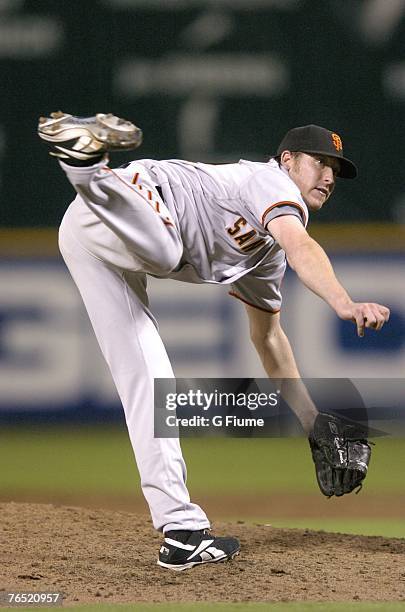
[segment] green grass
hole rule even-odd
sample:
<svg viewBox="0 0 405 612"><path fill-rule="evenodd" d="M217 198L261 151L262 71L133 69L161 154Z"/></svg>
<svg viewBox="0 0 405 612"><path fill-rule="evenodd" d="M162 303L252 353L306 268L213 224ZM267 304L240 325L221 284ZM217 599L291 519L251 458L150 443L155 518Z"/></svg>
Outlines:
<svg viewBox="0 0 405 612"><path fill-rule="evenodd" d="M45 427L41 429L20 429L15 427L2 430L0 436L0 459L8 467L0 476L0 489L14 489L15 491L52 492L123 494L139 490L139 479L128 437L124 429L116 427L66 427Z"/></svg>
<svg viewBox="0 0 405 612"><path fill-rule="evenodd" d="M31 429L14 427L2 428L0 435L0 490L8 500L21 495L48 498L50 502L64 496L96 495L108 502L108 498L141 496L139 479L127 433L125 428L98 426ZM193 497L208 495L222 497L228 495L263 496L280 493L310 494L319 495L315 481L314 470L307 442L304 438L270 439L193 438L184 440L182 444L189 475L188 483ZM405 480L402 475L405 461L405 438L380 438L373 450L372 462L363 496L370 492L386 495L405 495ZM360 517L346 520L274 520L274 526L299 527L394 537L405 537L405 519L399 516L397 520L388 519L364 520ZM270 518L258 515L243 518L250 521L265 522Z"/></svg>
<svg viewBox="0 0 405 612"><path fill-rule="evenodd" d="M193 487L196 491L209 489L213 491L234 493L239 491L267 493L272 490L310 493L314 491L314 466L310 455L308 442L305 438L271 439L223 439L213 438L208 440L190 439L183 441L183 449ZM405 462L405 438L380 438L373 448L372 461L367 479L367 489L377 489L380 493L405 494L405 480L403 476L403 466Z"/></svg>
<svg viewBox="0 0 405 612"><path fill-rule="evenodd" d="M127 434L123 428L117 427L47 428L31 430L14 428L2 428L0 435L0 463L7 468L0 471L0 489L6 490L44 492L81 492L125 495L139 491L139 480ZM188 468L190 486L195 493L206 492L226 494L243 492L247 494L276 491L314 492L314 477L313 466L306 440L302 438L286 439L200 439L185 439L182 444ZM383 493L405 494L405 480L402 475L405 456L405 439L395 438L380 438L374 448L367 487Z"/></svg>
<svg viewBox="0 0 405 612"><path fill-rule="evenodd" d="M65 606L55 609L79 611L83 610L87 612L112 612L116 610L120 612L208 612L212 611L219 612L263 612L267 611L274 612L391 612L399 612L405 610L405 603L395 602L378 602L374 603L362 602L353 603L349 602L327 603L322 602L306 603L301 602L291 603L272 603L268 602L250 603L210 603L197 602L195 603L139 604L101 604L70 606ZM12 608L24 612L29 612L34 608Z"/></svg>

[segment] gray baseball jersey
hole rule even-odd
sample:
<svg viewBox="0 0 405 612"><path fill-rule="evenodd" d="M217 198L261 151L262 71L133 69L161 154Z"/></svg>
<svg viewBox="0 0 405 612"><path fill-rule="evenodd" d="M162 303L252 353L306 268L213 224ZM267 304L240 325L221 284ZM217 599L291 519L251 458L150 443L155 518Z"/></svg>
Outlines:
<svg viewBox="0 0 405 612"><path fill-rule="evenodd" d="M126 178L134 184L141 182L146 169L150 177L160 188L165 202L182 237L184 252L179 267L168 276L185 282L232 284L231 294L254 306L269 311L278 311L281 304L280 284L286 268L284 252L268 232L266 228L268 222L276 217L284 215L296 215L306 227L308 220L308 210L296 185L274 159L265 163L241 160L237 163L217 165L190 162L176 159L163 161L145 159L132 162L125 169Z"/></svg>

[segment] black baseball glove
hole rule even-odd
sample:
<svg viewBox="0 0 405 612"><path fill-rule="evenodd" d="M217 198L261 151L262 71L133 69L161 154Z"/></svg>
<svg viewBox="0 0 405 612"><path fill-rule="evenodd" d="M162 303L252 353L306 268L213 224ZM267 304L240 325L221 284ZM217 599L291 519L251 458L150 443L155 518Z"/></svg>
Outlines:
<svg viewBox="0 0 405 612"><path fill-rule="evenodd" d="M313 430L309 436L309 442L315 467L317 481L321 491L326 497L341 496L351 492L357 488L357 493L361 489L363 480L366 476L371 454L371 448L366 438L367 432L355 423L336 416L324 413L319 413L315 421Z"/></svg>

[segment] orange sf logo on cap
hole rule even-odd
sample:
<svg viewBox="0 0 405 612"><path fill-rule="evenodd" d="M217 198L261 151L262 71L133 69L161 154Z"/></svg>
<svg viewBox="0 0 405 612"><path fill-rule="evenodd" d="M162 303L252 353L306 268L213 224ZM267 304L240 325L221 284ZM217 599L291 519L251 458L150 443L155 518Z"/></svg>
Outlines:
<svg viewBox="0 0 405 612"><path fill-rule="evenodd" d="M341 152L343 148L342 144L342 141L339 135L335 133L332 133L332 138L335 149L339 152L340 150Z"/></svg>

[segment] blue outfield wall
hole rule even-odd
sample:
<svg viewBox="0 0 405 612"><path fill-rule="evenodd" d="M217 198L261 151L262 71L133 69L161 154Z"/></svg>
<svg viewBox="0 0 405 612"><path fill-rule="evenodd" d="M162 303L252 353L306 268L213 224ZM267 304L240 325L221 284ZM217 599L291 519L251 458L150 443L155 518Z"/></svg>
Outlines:
<svg viewBox="0 0 405 612"><path fill-rule="evenodd" d="M11 257L1 260L0 268L0 421L20 421L27 418L98 420L122 419L121 407L108 371L101 356L78 293L60 258L56 254L41 258ZM355 299L381 302L391 308L391 322L379 333L369 331L363 339L357 338L353 324L339 321L327 305L301 285L293 273L289 271L283 283L283 323L292 344L303 376L315 378L375 379L371 400L376 405L398 406L398 386L390 385L388 379L405 379L405 254L391 253L340 255L332 255L335 271ZM150 279L151 306L156 316L177 376L185 378L264 377L264 372L250 343L246 314L242 303L229 296L226 287L203 286Z"/></svg>

